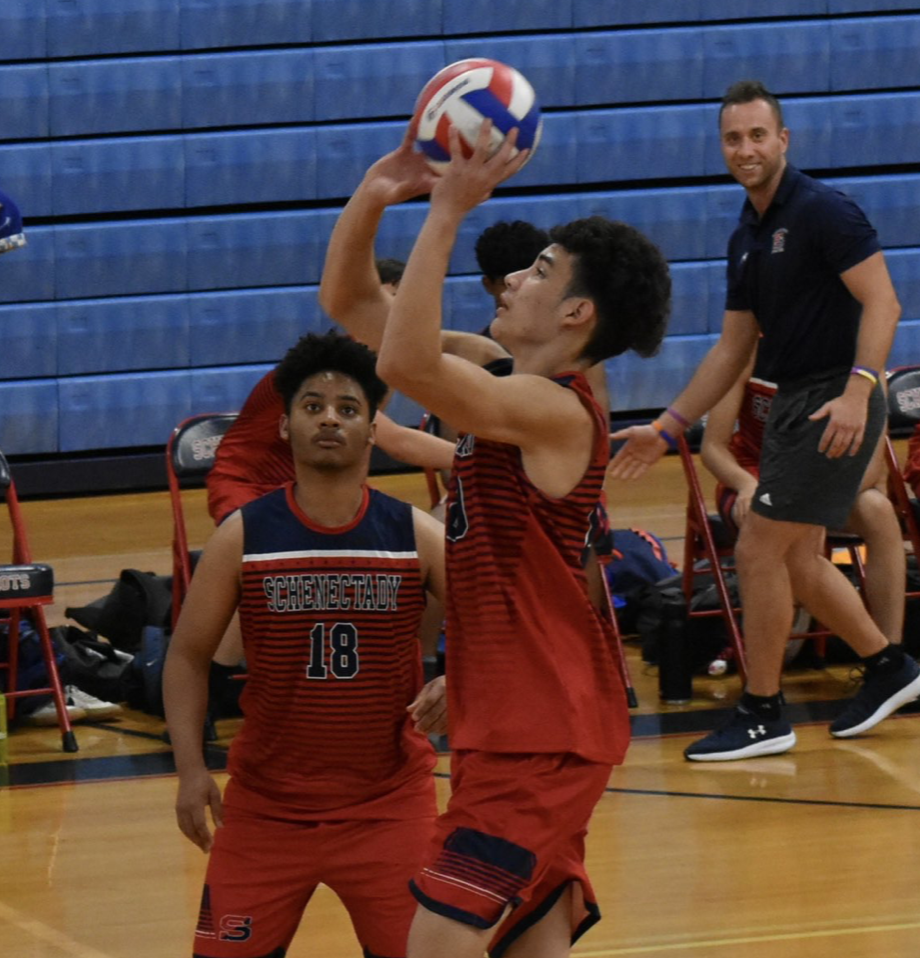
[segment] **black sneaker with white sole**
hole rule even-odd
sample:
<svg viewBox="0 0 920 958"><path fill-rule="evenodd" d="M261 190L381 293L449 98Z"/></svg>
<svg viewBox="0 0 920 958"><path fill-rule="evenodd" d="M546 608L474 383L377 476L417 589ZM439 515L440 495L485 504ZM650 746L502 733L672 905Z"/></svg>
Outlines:
<svg viewBox="0 0 920 958"><path fill-rule="evenodd" d="M796 744L796 736L790 724L783 719L769 720L763 719L739 704L727 722L702 739L688 746L683 753L686 759L694 761L728 761L784 753Z"/></svg>
<svg viewBox="0 0 920 958"><path fill-rule="evenodd" d="M914 659L905 654L900 669L889 673L878 667L866 670L862 687L830 726L832 736L843 738L855 736L869 730L897 709L920 696L920 667Z"/></svg>

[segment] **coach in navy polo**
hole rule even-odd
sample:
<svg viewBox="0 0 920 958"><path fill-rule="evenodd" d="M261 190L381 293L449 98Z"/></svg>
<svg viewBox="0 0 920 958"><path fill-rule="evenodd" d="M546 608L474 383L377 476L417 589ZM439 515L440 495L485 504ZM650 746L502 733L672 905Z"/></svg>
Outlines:
<svg viewBox="0 0 920 958"><path fill-rule="evenodd" d="M720 337L674 404L651 425L622 430L613 437L627 440L610 467L613 478L636 478L663 454L676 435L713 406L739 377L758 341L762 375L779 383L765 430L759 482L735 549L743 611L748 665L745 690L728 723L686 748L684 756L693 761L721 761L782 753L793 747L797 735L781 713L780 674L796 601L849 643L866 665L863 686L829 727L834 737L850 737L867 731L900 706L920 696L920 667L897 645L891 645L875 625L851 583L824 556L825 529L843 528L885 424L886 404L880 380L901 311L875 231L855 202L788 165L786 156L789 138L779 102L759 81L744 80L728 88L719 114L721 147L727 168L747 193L740 222L729 242L726 309Z"/></svg>

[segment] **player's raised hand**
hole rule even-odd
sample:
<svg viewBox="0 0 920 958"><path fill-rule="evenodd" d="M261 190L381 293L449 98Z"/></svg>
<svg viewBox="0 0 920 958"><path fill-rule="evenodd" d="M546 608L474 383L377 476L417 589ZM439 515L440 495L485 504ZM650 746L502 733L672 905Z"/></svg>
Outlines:
<svg viewBox="0 0 920 958"><path fill-rule="evenodd" d="M516 173L526 162L530 154L529 150L515 151L519 130L515 127L504 138L499 149L492 153L492 120L486 119L482 124L471 156L464 156L459 132L452 126L449 131L451 160L432 190L432 204L451 207L462 213L467 212L487 199L495 188Z"/></svg>
<svg viewBox="0 0 920 958"><path fill-rule="evenodd" d="M222 813L222 802L220 792L214 780L203 766L200 771L180 775L179 786L175 807L178 826L184 835L204 852L209 852L213 842L213 837L207 822L205 809L209 808L215 827L221 827L223 822Z"/></svg>
<svg viewBox="0 0 920 958"><path fill-rule="evenodd" d="M443 676L439 676L424 686L414 700L407 708L414 722L415 728L419 731L426 734L445 734L447 730L447 712L446 689L445 681Z"/></svg>
<svg viewBox="0 0 920 958"><path fill-rule="evenodd" d="M429 166L422 154L414 148L417 123L417 119L413 118L406 131L399 147L376 161L365 174L364 186L373 190L384 205L394 205L418 196L428 194L437 180L439 175Z"/></svg>
<svg viewBox="0 0 920 958"><path fill-rule="evenodd" d="M658 461L667 449L667 443L651 425L629 427L610 434L610 439L614 441L626 440L608 466L607 477L615 479L635 479L641 477L649 467Z"/></svg>

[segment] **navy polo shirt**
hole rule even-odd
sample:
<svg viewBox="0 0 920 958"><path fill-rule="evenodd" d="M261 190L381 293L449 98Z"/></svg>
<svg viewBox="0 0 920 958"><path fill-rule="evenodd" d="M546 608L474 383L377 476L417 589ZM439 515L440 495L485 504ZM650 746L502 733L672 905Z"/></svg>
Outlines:
<svg viewBox="0 0 920 958"><path fill-rule="evenodd" d="M759 349L758 368L763 377L779 383L853 365L861 310L839 276L881 249L875 230L852 199L787 165L773 201L761 219L748 199L744 203L739 224L728 243L726 310L753 311L763 334Z"/></svg>

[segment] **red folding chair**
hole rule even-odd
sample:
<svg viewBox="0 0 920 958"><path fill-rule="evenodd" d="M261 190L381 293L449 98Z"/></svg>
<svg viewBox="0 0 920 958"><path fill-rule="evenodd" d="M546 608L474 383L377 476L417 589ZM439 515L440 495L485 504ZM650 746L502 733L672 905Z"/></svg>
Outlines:
<svg viewBox="0 0 920 958"><path fill-rule="evenodd" d="M6 672L7 718L14 719L16 700L29 696L51 696L54 703L62 736L62 747L65 752L77 752L78 746L68 714L53 647L44 614L44 606L53 602L54 572L49 566L33 562L14 482L6 458L0 452L0 496L6 504L13 540L11 564L0 564L0 607L8 616L9 631L5 658L0 660L0 672ZM49 684L40 688L17 689L17 672L19 655L20 625L26 616L31 621L38 635Z"/></svg>
<svg viewBox="0 0 920 958"><path fill-rule="evenodd" d="M237 413L207 413L190 417L178 425L173 432L166 446L166 468L173 519L172 560L172 625L174 629L192 577L193 557L189 547L182 498L182 489L202 485L214 462L217 449L224 435L237 417Z"/></svg>
<svg viewBox="0 0 920 958"><path fill-rule="evenodd" d="M703 494L692 451L685 435L678 437L678 450L688 488L683 575L682 583L689 617L722 616L729 643L726 651L734 660L742 682L746 680L746 662L742 630L739 622L740 606L733 600L726 577L734 571L734 538L718 514L710 514ZM825 541L828 557L837 549L846 549L862 594L865 602L865 577L860 537L846 533L829 533ZM712 577L719 601L716 609L690 609L695 581L700 575ZM815 639L819 654L823 655L829 630L816 623L809 630L790 634L790 640L804 638Z"/></svg>
<svg viewBox="0 0 920 958"><path fill-rule="evenodd" d="M885 457L888 474L888 493L897 514L905 543L909 546L916 559L920 562L920 506L905 482L902 464L898 458L891 436L910 437L920 422L920 366L897 367L887 373L888 391L888 419L889 435L886 439ZM906 590L905 597L911 599L920 597L920 590Z"/></svg>

